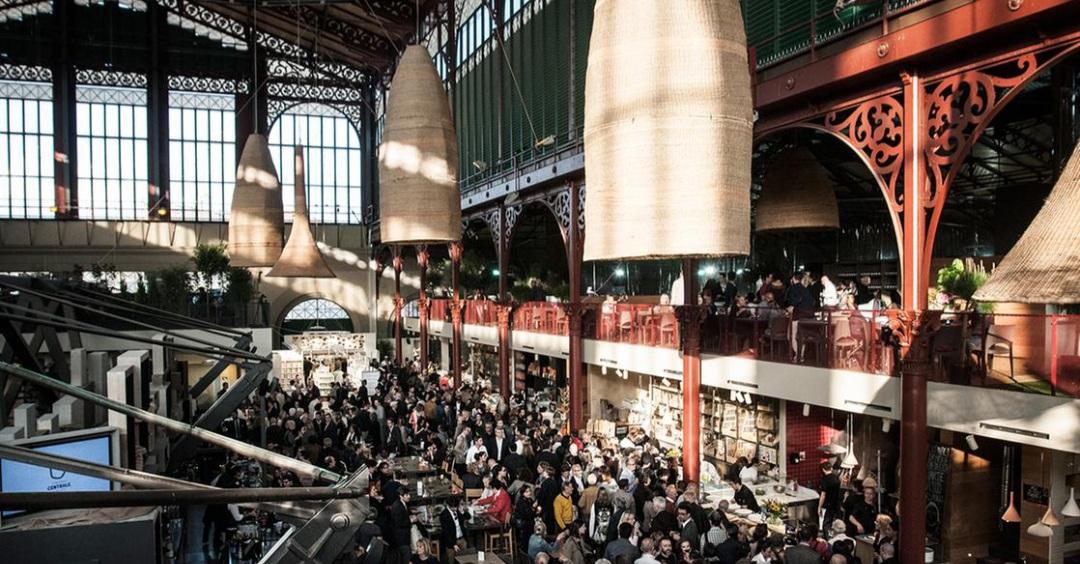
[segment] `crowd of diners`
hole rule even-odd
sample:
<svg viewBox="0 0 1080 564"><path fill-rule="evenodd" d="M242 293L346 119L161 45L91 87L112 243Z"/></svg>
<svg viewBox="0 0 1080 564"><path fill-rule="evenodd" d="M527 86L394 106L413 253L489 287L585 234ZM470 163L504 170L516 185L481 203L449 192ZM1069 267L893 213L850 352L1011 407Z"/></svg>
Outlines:
<svg viewBox="0 0 1080 564"><path fill-rule="evenodd" d="M337 384L324 394L311 382L276 382L263 388L223 424L223 432L257 444L265 433L267 448L340 473L367 472L373 517L360 528L355 549L342 557L342 561L371 562L368 553L380 539L383 556L379 561L420 564L455 561L455 555L484 549L484 538L470 533L469 523L483 519L514 538L512 561L627 564L812 562L874 564L856 557L854 537L868 534L874 545L874 562L895 563L898 525L894 513L879 513L873 478L861 483L827 464L823 468L818 521L776 534L764 523L752 524L728 512L734 507L759 508L754 494L746 484L758 470L746 459L720 469L731 489L705 491L701 485L683 480L681 460L639 430L621 439L569 429L559 412L541 412L529 405L527 393L512 395L508 404L485 384L465 382L456 389L434 370L418 371L414 362L405 367L383 362L376 391ZM416 491L400 468L406 457L417 457L452 485L448 498L422 519L413 501ZM310 478L263 466L256 481L237 470L244 462L234 457L214 483L233 488L250 483L280 487L311 485ZM231 525L235 513L209 507L205 523L204 543L213 528L218 536ZM266 429L260 428L259 404L265 408ZM732 499L717 499L716 491L735 492ZM715 466L705 463L714 481L720 475Z"/></svg>

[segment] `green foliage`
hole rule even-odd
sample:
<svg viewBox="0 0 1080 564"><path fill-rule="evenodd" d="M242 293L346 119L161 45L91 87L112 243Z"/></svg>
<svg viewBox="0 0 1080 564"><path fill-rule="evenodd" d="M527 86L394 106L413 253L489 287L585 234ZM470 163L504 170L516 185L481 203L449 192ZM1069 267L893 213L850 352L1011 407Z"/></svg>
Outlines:
<svg viewBox="0 0 1080 564"><path fill-rule="evenodd" d="M200 283L205 287L209 288L215 280L218 280L226 274L229 269L229 258L226 252L226 246L222 244L199 243L193 253L192 260L199 275Z"/></svg>
<svg viewBox="0 0 1080 564"><path fill-rule="evenodd" d="M184 266L177 265L146 273L148 283L147 290L149 304L167 310L177 312L183 312L190 297L191 281L191 275Z"/></svg>
<svg viewBox="0 0 1080 564"><path fill-rule="evenodd" d="M248 269L240 267L228 267L226 279L227 288L225 294L227 300L235 303L244 304L248 303L254 297L255 291L252 274Z"/></svg>
<svg viewBox="0 0 1080 564"><path fill-rule="evenodd" d="M973 305L972 298L975 293L987 280L989 276L981 262L977 263L971 257L963 260L957 258L949 265L938 270L936 287L937 291L944 294L947 300L960 300L960 309L967 309ZM991 304L979 304L979 311L992 309Z"/></svg>

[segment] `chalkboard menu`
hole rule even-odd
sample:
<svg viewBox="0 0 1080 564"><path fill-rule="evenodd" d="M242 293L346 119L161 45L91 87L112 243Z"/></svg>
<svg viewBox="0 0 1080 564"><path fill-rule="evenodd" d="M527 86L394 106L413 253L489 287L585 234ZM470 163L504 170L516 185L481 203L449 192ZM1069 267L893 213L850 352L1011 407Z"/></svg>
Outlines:
<svg viewBox="0 0 1080 564"><path fill-rule="evenodd" d="M926 525L927 536L936 539L940 539L949 470L951 447L946 445L932 444L929 448L927 464L928 470L926 500L926 510L927 514Z"/></svg>

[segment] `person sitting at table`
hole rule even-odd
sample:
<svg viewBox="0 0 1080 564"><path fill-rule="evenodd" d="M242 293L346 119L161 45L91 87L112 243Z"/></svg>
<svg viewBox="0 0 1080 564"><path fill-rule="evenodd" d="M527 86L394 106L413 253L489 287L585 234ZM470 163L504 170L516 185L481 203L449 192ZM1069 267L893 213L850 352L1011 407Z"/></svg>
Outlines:
<svg viewBox="0 0 1080 564"><path fill-rule="evenodd" d="M436 556L431 554L430 545L426 539L419 539L415 544L416 551L412 556L410 560L410 564L438 564L439 560Z"/></svg>
<svg viewBox="0 0 1080 564"><path fill-rule="evenodd" d="M546 540L547 528L543 521L538 520L535 524L533 534L528 541L527 552L530 559L536 561L539 554L544 553L550 556L557 553L563 541L569 535L565 531L559 534L553 543Z"/></svg>
<svg viewBox="0 0 1080 564"><path fill-rule="evenodd" d="M728 482L730 486L735 492L733 498L736 503L756 513L760 511L760 506L752 490L744 483L740 479L728 477Z"/></svg>
<svg viewBox="0 0 1080 564"><path fill-rule="evenodd" d="M500 523L507 523L512 510L511 499L504 485L497 480L493 479L489 482L494 493L486 497L477 500L476 505L481 508L484 508L485 513Z"/></svg>

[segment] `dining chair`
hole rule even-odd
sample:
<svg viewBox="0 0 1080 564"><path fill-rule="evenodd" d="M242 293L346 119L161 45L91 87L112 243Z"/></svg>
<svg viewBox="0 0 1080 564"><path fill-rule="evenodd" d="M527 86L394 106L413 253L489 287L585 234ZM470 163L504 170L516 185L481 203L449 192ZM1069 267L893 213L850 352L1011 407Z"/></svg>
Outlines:
<svg viewBox="0 0 1080 564"><path fill-rule="evenodd" d="M778 342L783 345L782 353L787 354L790 349L790 340L791 322L787 315L777 315L769 319L766 331L762 338L763 349L767 347L770 360L775 359L775 352Z"/></svg>
<svg viewBox="0 0 1080 564"><path fill-rule="evenodd" d="M619 340L622 341L624 335L629 335L633 338L633 312L627 309L625 309L618 312L619 318L618 324L619 336Z"/></svg>
<svg viewBox="0 0 1080 564"><path fill-rule="evenodd" d="M660 331L660 345L676 345L676 333L677 321L674 313L669 312L661 314L659 329Z"/></svg>

